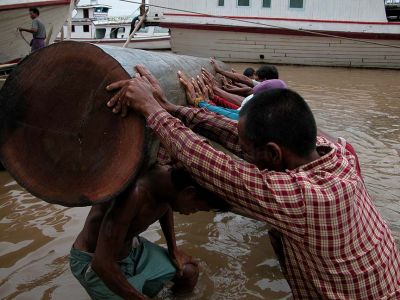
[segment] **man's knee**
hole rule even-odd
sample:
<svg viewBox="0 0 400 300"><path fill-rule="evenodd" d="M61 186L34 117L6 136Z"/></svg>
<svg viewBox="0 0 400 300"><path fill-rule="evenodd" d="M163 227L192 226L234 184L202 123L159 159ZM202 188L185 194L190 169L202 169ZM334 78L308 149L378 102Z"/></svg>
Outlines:
<svg viewBox="0 0 400 300"><path fill-rule="evenodd" d="M188 293L193 291L197 283L199 275L199 269L197 265L190 263L188 263L183 266L183 272L182 276L176 276L173 281L174 281L173 292L180 293Z"/></svg>

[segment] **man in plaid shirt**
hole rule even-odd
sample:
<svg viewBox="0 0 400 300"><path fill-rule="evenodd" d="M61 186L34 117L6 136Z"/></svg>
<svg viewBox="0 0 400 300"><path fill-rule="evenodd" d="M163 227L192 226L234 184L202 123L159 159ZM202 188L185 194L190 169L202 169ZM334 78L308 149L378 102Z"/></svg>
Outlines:
<svg viewBox="0 0 400 300"><path fill-rule="evenodd" d="M107 104L116 113L126 114L128 106L144 115L148 126L153 129L170 155L182 163L199 184L222 197L238 211L255 219L267 222L278 232L284 255L280 260L295 299L400 299L400 255L389 228L374 205L358 172L356 157L345 148L344 141L334 143L326 138L317 135L315 120L306 102L296 93L290 90L276 89L259 94L241 110L239 123L203 110L176 106L167 101L158 83L146 69L140 66L136 68L140 74L135 79L116 82L108 86L108 90L121 89ZM238 156L246 159L238 161L215 149L203 138L197 135L194 131L206 136L218 142ZM180 80L186 87L188 97L192 99L198 95L189 81L181 76Z"/></svg>

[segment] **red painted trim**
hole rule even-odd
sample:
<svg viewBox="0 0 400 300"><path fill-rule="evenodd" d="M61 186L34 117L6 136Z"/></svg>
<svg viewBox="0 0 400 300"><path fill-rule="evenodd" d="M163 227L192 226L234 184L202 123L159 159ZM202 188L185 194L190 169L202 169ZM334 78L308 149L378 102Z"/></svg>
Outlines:
<svg viewBox="0 0 400 300"><path fill-rule="evenodd" d="M27 9L33 7L40 7L51 6L64 5L68 5L70 4L70 0L55 0L53 1L39 1L28 3L24 3L5 5L0 5L0 11L10 10L17 9L21 9L25 8Z"/></svg>
<svg viewBox="0 0 400 300"><path fill-rule="evenodd" d="M160 26L168 28L172 28L193 29L198 30L221 31L239 32L254 33L267 34L284 35L307 36L324 37L307 32L287 29L266 28L254 27L225 26L221 25L197 24L170 23L161 23ZM400 40L400 34L393 34L371 33L353 32L331 31L319 31L313 30L313 32L333 35L341 37L363 39L386 40Z"/></svg>
<svg viewBox="0 0 400 300"><path fill-rule="evenodd" d="M186 14L168 13L164 13L164 16L172 16L193 17L197 17L204 18L211 17L218 18L235 19L252 20L250 19L259 20L268 20L279 21L302 22L311 22L330 23L353 24L379 25L400 25L400 22L368 22L352 21L330 20L324 20L306 19L284 18L276 18L245 16L215 16L204 14Z"/></svg>
<svg viewBox="0 0 400 300"><path fill-rule="evenodd" d="M0 65L9 64L17 63L23 58L16 58L18 59L14 59L6 62L2 62Z"/></svg>

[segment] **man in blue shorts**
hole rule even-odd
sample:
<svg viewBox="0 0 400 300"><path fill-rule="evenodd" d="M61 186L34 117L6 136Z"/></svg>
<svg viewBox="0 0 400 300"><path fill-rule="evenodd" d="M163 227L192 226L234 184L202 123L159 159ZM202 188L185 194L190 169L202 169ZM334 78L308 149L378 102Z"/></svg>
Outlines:
<svg viewBox="0 0 400 300"><path fill-rule="evenodd" d="M198 279L198 267L191 257L177 249L174 231L173 210L186 214L192 213L200 210L206 211L212 208L226 209L226 203L217 200L209 193L197 186L188 174L180 169L176 169L165 166L155 166L141 176L133 185L111 202L93 206L87 218L83 229L78 236L71 250L70 257L70 263L71 271L88 293L92 299L145 299L156 296L167 281L173 281L172 291L179 293L192 291ZM168 247L168 251L138 235L159 219ZM207 202L213 201L212 207Z"/></svg>

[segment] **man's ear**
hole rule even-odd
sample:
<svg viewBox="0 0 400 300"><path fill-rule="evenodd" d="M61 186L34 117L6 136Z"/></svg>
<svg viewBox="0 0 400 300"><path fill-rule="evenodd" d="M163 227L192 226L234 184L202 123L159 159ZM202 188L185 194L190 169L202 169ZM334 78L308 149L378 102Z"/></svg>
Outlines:
<svg viewBox="0 0 400 300"><path fill-rule="evenodd" d="M181 200L186 201L194 200L196 199L197 191L195 187L190 185L184 188L178 194L178 196Z"/></svg>
<svg viewBox="0 0 400 300"><path fill-rule="evenodd" d="M268 160L273 167L274 165L274 169L278 170L281 168L283 161L283 153L282 149L278 144L271 142L270 142L263 146L264 150L266 156L267 154Z"/></svg>

